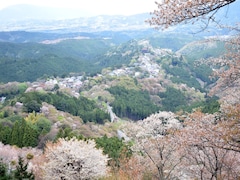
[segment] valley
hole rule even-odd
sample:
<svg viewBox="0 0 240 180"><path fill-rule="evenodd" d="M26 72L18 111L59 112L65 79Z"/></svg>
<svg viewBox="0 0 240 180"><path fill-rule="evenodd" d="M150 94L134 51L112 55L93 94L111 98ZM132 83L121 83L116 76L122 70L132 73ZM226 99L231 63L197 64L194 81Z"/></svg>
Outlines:
<svg viewBox="0 0 240 180"><path fill-rule="evenodd" d="M239 93L239 34L234 30L227 28L219 28L213 24L209 24L208 31L203 31L198 33L199 23L193 25L183 24L171 27L163 31L150 28L144 21L149 18L149 14L139 14L130 16L100 16L88 18L57 20L37 20L31 19L15 21L4 21L0 29L0 161L1 169L9 171L4 176L13 176L22 157L35 175L36 179L42 179L48 171L48 167L54 169L58 166L52 157L70 157L65 164L60 165L64 174L82 172L78 160L83 153L83 159L88 158L85 162L90 163L89 170L94 166L92 162L104 164L100 170L108 169L108 175L104 176L102 180L121 179L159 179L161 170L166 179L196 179L200 177L208 178L215 172L207 171L211 164L220 158L223 165L219 177L227 177L226 172L231 172L228 178L237 177L240 171L236 164L239 164ZM93 151L97 154L94 160L87 156ZM227 160L236 158L231 163Z"/></svg>

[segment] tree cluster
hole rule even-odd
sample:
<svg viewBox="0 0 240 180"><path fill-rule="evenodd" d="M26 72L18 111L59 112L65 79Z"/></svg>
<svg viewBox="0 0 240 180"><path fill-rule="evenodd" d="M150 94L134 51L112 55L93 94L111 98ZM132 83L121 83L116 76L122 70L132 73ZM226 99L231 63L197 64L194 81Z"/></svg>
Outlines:
<svg viewBox="0 0 240 180"><path fill-rule="evenodd" d="M3 96L10 98L11 98L17 95L22 93L27 89L27 85L26 83L10 82L6 84L1 84L0 87L0 97Z"/></svg>
<svg viewBox="0 0 240 180"><path fill-rule="evenodd" d="M187 99L182 91L179 90L172 87L167 87L165 92L158 93L160 94L159 95L162 100L162 109L166 111L170 111L174 112L181 109L184 105L185 107L187 103Z"/></svg>
<svg viewBox="0 0 240 180"><path fill-rule="evenodd" d="M75 116L80 116L83 120L85 122L93 122L101 124L103 124L105 121L110 119L108 114L102 110L98 108L95 102L86 98L82 96L78 98L68 96L63 93L59 92L55 94L49 93L44 93L33 92L29 93L24 93L19 99L20 102L23 102L26 112L30 112L34 111L36 112L40 111L40 109L42 102L46 102L53 105L59 110L67 112Z"/></svg>
<svg viewBox="0 0 240 180"><path fill-rule="evenodd" d="M142 179L147 172L151 178L162 179L190 178L195 179L238 179L240 170L238 164L240 163L239 128L237 128L239 124L239 109L227 114L220 116L224 119L220 119L214 115L205 114L198 111L189 115L187 118L183 118L183 124L180 123L173 114L166 112L161 112L151 116L142 121L137 122L136 126L128 125L126 131L128 136L134 139L135 143L133 147L134 154L133 159L136 165L132 165L132 173L142 167L141 177ZM126 173L130 173L130 172L125 169L121 169ZM131 160L127 162L127 164L131 162Z"/></svg>
<svg viewBox="0 0 240 180"><path fill-rule="evenodd" d="M152 103L149 96L148 92L144 91L130 90L124 88L124 87L119 86L115 86L108 89L109 92L114 95L115 99L113 103L111 104L113 108L113 111L120 117L126 117L134 120L138 120L143 119L149 115L159 110L159 107Z"/></svg>
<svg viewBox="0 0 240 180"><path fill-rule="evenodd" d="M106 58L99 55L104 53L108 50L109 46L108 42L104 40L99 40L95 39L68 40L64 41L57 44L51 45L53 44L29 43L16 43L0 42L0 82L7 82L16 81L20 82L27 81L34 81L40 78L44 75L51 76L55 75L60 76L74 72L84 72L88 74L94 74L100 72L104 65L95 65L99 61L99 57L104 61L106 61ZM111 59L110 63L115 60Z"/></svg>
<svg viewBox="0 0 240 180"><path fill-rule="evenodd" d="M30 114L29 115L29 116L24 119L19 117L15 122L11 123L2 122L0 125L0 141L5 144L9 144L18 146L19 147L27 147L32 146L30 147L35 147L38 145L39 141L39 137L44 135L50 131L51 125L50 121L44 117L40 116L38 116L34 113Z"/></svg>
<svg viewBox="0 0 240 180"><path fill-rule="evenodd" d="M103 148L103 153L107 155L108 155L109 158L111 158L108 163L110 165L114 168L119 168L121 164L121 159L128 158L130 158L132 154L132 152L130 148L130 145L126 144L123 140L118 138L119 137L112 137L108 138L105 134L103 137L97 138L95 140L97 149L98 148Z"/></svg>

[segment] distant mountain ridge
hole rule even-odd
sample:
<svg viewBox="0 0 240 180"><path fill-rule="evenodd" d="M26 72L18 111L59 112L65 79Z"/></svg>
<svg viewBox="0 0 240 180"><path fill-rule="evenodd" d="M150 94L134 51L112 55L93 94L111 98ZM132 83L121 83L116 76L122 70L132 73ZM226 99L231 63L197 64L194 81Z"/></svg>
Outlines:
<svg viewBox="0 0 240 180"><path fill-rule="evenodd" d="M78 18L91 15L90 14L90 13L82 9L78 9L62 8L58 8L48 7L38 6L26 4L18 4L20 5L15 5L7 7L1 10L0 11L0 18L2 22L16 21L37 20L52 20L69 19Z"/></svg>
<svg viewBox="0 0 240 180"><path fill-rule="evenodd" d="M129 16L117 15L112 16L108 15L90 16L86 17L87 12L83 9L79 10L60 8L41 7L29 5L16 5L0 10L0 14L1 24L0 31L47 31L82 32L114 31L131 30L135 30L148 29L153 28L144 21L151 17L149 13L138 14ZM222 24L235 25L236 22L240 22L240 13L239 9L240 5L240 0L239 0L225 7L219 11L216 15L216 21L222 23ZM204 25L197 23L190 26L185 24L178 26L174 26L166 31L175 31L180 29L182 32L191 31Z"/></svg>
<svg viewBox="0 0 240 180"><path fill-rule="evenodd" d="M83 9L54 8L48 7L40 7L32 5L21 4L19 5L11 6L4 9L0 10L0 14L1 24L0 31L29 31L64 30L77 32L102 31L111 30L142 29L151 28L144 21L150 17L149 13L146 13L129 16L117 15L112 16L108 15L91 16L90 12Z"/></svg>
<svg viewBox="0 0 240 180"><path fill-rule="evenodd" d="M40 31L75 32L88 32L111 31L133 30L148 29L152 28L145 22L150 16L148 13L145 14L141 14L129 16L112 16L104 15L92 17L84 17L72 19L53 20L37 19L13 20L2 22L0 29L0 31Z"/></svg>

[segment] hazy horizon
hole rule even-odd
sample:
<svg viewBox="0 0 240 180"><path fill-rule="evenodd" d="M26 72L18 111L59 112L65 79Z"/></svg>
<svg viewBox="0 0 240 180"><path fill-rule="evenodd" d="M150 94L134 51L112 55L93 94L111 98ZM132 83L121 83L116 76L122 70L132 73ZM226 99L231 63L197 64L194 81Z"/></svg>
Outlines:
<svg viewBox="0 0 240 180"><path fill-rule="evenodd" d="M87 17L101 15L131 15L143 13L149 13L155 10L156 8L156 4L155 6L154 0L149 1L143 0L130 0L132 1L124 0L101 0L103 1L93 0L86 1L80 0L57 1L53 0L51 1L43 0L39 1L39 0L34 1L24 0L11 0L9 1L0 3L0 11L5 10L10 7L12 6L19 5L32 5L37 7L46 8L55 8L61 10L65 9L65 10L70 12L72 10L75 14L78 10L81 14L81 15Z"/></svg>

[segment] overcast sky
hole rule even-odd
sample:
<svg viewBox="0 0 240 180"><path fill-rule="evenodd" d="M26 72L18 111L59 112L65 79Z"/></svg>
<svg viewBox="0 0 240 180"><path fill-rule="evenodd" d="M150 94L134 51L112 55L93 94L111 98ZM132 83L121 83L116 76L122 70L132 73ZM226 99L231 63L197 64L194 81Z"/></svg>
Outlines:
<svg viewBox="0 0 240 180"><path fill-rule="evenodd" d="M1 0L0 5L0 9L2 9L8 6L19 4L29 4L43 6L53 7L81 9L90 13L93 15L129 15L148 12L152 12L155 8L156 10L155 0Z"/></svg>

